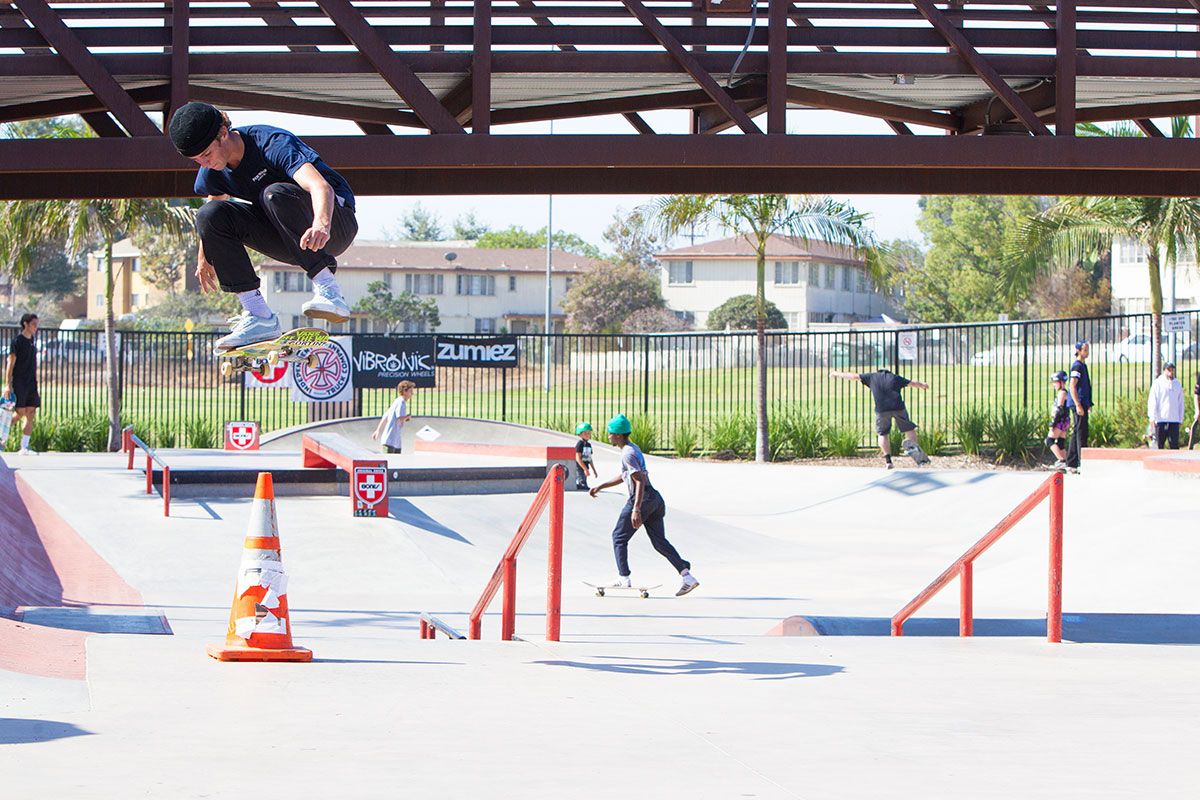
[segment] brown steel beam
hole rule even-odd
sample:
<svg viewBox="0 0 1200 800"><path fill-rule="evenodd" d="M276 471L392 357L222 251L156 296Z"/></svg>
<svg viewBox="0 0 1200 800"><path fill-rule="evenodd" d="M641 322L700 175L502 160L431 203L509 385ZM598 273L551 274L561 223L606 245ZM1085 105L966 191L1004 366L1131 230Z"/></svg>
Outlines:
<svg viewBox="0 0 1200 800"><path fill-rule="evenodd" d="M358 121L356 124L364 134L371 135L395 135L386 124Z"/></svg>
<svg viewBox="0 0 1200 800"><path fill-rule="evenodd" d="M41 101L4 106L0 106L0 123L4 123L32 119L40 119L91 112L106 111L106 106L94 95L89 94L53 100ZM165 85L138 88L130 90L129 95L136 103L150 105L164 102L169 95L169 88Z"/></svg>
<svg viewBox="0 0 1200 800"><path fill-rule="evenodd" d="M954 131L960 130L961 122L957 116L943 113L910 108L895 104L863 99L795 86L788 86L787 91L788 100L793 104L839 111Z"/></svg>
<svg viewBox="0 0 1200 800"><path fill-rule="evenodd" d="M363 17L359 11L346 0L317 0L318 4L335 24L370 62L384 79L434 133L465 133L462 127L438 101L412 70L391 48L381 35Z"/></svg>
<svg viewBox="0 0 1200 800"><path fill-rule="evenodd" d="M1164 134L1149 118L1139 118L1132 121L1147 137L1158 138L1165 138Z"/></svg>
<svg viewBox="0 0 1200 800"><path fill-rule="evenodd" d="M61 58L103 103L126 131L132 136L150 136L159 134L158 129L145 113L130 97L96 57L91 54L44 0L11 0L20 10L39 33L57 52L56 58Z"/></svg>
<svg viewBox="0 0 1200 800"><path fill-rule="evenodd" d="M786 134L787 88L788 84L787 65L787 13L791 8L791 0L769 0L768 19L768 65L766 90L768 111L768 120L767 133L772 134Z"/></svg>
<svg viewBox="0 0 1200 800"><path fill-rule="evenodd" d="M961 119L960 133L974 133L982 129L984 125L1013 121L1015 117L1008 108L995 97L984 99L955 110L955 115ZM1015 90L1022 99L1024 103L1045 121L1054 114L1057 95L1057 88L1053 82L1040 80L1032 84Z"/></svg>
<svg viewBox="0 0 1200 800"><path fill-rule="evenodd" d="M648 135L656 135L656 132L638 113L629 112L621 114L639 134Z"/></svg>
<svg viewBox="0 0 1200 800"><path fill-rule="evenodd" d="M414 128L424 128L423 122L413 113L331 102L305 100L283 95L274 95L196 85L190 92L195 99L219 106L270 111L385 125L395 125Z"/></svg>
<svg viewBox="0 0 1200 800"><path fill-rule="evenodd" d="M912 130L906 125L904 123L888 119L884 121L896 134L909 136L913 135Z"/></svg>
<svg viewBox="0 0 1200 800"><path fill-rule="evenodd" d="M933 4L932 0L911 0L916 8L945 39L960 57L969 64L984 82L1011 111L1036 135L1049 135L1050 131L1046 126L1011 88L997 69L986 58L982 57L964 34Z"/></svg>
<svg viewBox="0 0 1200 800"><path fill-rule="evenodd" d="M579 194L602 193L769 192L1008 194L1090 194L1192 196L1200 176L1200 150L1193 141L1167 138L1017 137L910 136L899 148L893 136L855 136L852 148L842 136L762 136L749 148L740 136L613 136L560 135L556 136L408 137L400 148L392 136L305 137L326 162L344 174L359 195L421 193L532 193ZM127 196L189 196L194 167L177 155L164 136L135 139L0 140L0 198Z"/></svg>
<svg viewBox="0 0 1200 800"><path fill-rule="evenodd" d="M659 43L708 95L738 126L746 134L758 134L762 132L700 64L694 55L688 52L680 43L650 12L640 0L621 0L624 4Z"/></svg>
<svg viewBox="0 0 1200 800"><path fill-rule="evenodd" d="M126 137L125 131L104 111L85 112L80 115L86 124L100 137L111 137L122 138Z"/></svg>
<svg viewBox="0 0 1200 800"><path fill-rule="evenodd" d="M491 120L491 106L492 68L491 64L492 40L491 0L474 0L472 68L471 74L472 84L471 106L472 110L471 126L473 135L486 135L490 132Z"/></svg>
<svg viewBox="0 0 1200 800"><path fill-rule="evenodd" d="M171 37L169 95L163 111L164 129L171 119L175 110L189 101L190 15L190 0L174 0L171 4Z"/></svg>
<svg viewBox="0 0 1200 800"><path fill-rule="evenodd" d="M1075 0L1057 0L1055 31L1056 35L1056 68L1055 77L1056 97L1055 101L1056 117L1056 136L1074 136L1076 120L1077 22L1075 4Z"/></svg>

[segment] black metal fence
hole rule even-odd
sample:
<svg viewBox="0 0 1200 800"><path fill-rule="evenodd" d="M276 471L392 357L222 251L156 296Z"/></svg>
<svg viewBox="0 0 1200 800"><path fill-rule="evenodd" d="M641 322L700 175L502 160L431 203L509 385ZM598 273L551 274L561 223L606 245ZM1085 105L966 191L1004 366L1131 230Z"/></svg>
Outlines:
<svg viewBox="0 0 1200 800"><path fill-rule="evenodd" d="M869 445L873 415L870 394L858 383L830 379L830 370L861 372L884 367L930 385L930 391L906 390L910 416L925 429L943 429L952 443L954 414L969 406L993 413L1002 408L1045 410L1051 400L1050 372L1070 367L1075 340L1092 342L1090 367L1099 409L1149 386L1152 379L1149 314L1110 317L879 329L872 328L769 334L767 344L768 405L772 416L808 412L835 425L857 427ZM583 420L597 425L619 411L656 430L659 449L668 449L682 430L698 435L703 448L706 432L723 419L754 416L754 334L740 332L598 336L576 335L519 335L520 367L505 369L438 368L436 389L420 389L410 407L418 415L478 417L566 430ZM318 419L381 414L395 397L391 390L355 390L353 402L322 404L292 402L290 389L252 388L243 374L222 378L212 351L216 333L122 331L116 348L123 420L180 440L187 425L207 422L217 427L229 419L255 419L265 432ZM43 416L62 419L107 409L106 358L101 332L42 329L38 335ZM1188 331L1165 337L1163 355L1177 361L1180 379L1190 385L1199 366L1200 312L1183 312Z"/></svg>

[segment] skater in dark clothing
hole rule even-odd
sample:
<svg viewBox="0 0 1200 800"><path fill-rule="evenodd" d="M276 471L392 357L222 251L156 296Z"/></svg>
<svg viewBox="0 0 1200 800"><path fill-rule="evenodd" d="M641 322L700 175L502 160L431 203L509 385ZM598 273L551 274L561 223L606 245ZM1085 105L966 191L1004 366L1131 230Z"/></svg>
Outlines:
<svg viewBox="0 0 1200 800"><path fill-rule="evenodd" d="M1088 446L1088 427L1090 410L1093 406L1092 389L1086 361L1090 353L1089 343L1085 341L1075 342L1075 360L1070 367L1068 387L1069 396L1067 404L1072 414L1072 428L1067 451L1066 465L1068 472L1079 473L1081 451Z"/></svg>
<svg viewBox="0 0 1200 800"><path fill-rule="evenodd" d="M589 490L587 479L589 472L595 477L599 477L593 463L591 439L593 427L587 422L577 424L575 432L580 437L575 446L577 467L576 476L576 489L581 490Z"/></svg>
<svg viewBox="0 0 1200 800"><path fill-rule="evenodd" d="M21 331L12 340L5 367L2 396L15 402L13 424L23 419L21 442L19 453L25 455L37 454L29 445L35 418L41 403L37 380L37 362L36 347L33 340L39 325L38 315L26 312L21 318ZM6 443L0 442L0 450Z"/></svg>
<svg viewBox="0 0 1200 800"><path fill-rule="evenodd" d="M650 482L643 454L638 447L630 442L631 422L622 414L618 414L609 421L607 428L610 444L621 449L621 474L592 488L589 493L594 498L599 491L625 482L630 497L621 512L613 532L614 552L618 569L618 577L611 585L619 587L631 587L631 573L628 563L628 542L643 523L654 549L671 563L681 576L682 584L675 596L681 596L695 589L700 583L690 574L690 563L682 558L666 538L664 530L665 502Z"/></svg>
<svg viewBox="0 0 1200 800"><path fill-rule="evenodd" d="M911 421L900 391L907 386L923 389L929 389L927 384L910 380L883 368L873 373L830 372L831 377L847 380L857 380L870 389L873 396L876 415L876 431L880 448L884 456L886 469L892 469L890 434L893 419L905 437L902 441L902 447L918 465L927 464L930 460L917 443L917 425Z"/></svg>

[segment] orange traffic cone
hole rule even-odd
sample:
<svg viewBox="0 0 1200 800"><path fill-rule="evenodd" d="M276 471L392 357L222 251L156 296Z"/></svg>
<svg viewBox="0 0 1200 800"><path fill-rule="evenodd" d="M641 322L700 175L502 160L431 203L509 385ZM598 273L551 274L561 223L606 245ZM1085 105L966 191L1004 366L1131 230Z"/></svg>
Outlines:
<svg viewBox="0 0 1200 800"><path fill-rule="evenodd" d="M221 661L311 661L311 650L293 646L286 594L287 577L282 567L271 473L259 473L226 638L224 645L209 645L206 649L209 655Z"/></svg>

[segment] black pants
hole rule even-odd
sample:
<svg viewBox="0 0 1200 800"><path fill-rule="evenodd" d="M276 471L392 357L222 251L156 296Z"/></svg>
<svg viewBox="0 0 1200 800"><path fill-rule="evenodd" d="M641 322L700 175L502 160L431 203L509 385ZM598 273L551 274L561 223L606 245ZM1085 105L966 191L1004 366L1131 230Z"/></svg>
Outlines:
<svg viewBox="0 0 1200 800"><path fill-rule="evenodd" d="M1170 449L1179 449L1179 443L1180 423L1176 422L1172 423L1161 422L1155 424L1155 430L1158 449L1166 449L1163 444L1170 443Z"/></svg>
<svg viewBox="0 0 1200 800"><path fill-rule="evenodd" d="M330 237L325 247L317 251L300 249L299 239L313 223L312 199L308 192L297 184L277 183L265 187L257 204L226 200L209 201L196 214L196 224L206 260L213 265L222 289L227 292L240 292L258 289L260 282L245 248L249 247L279 262L299 266L311 278L327 267L336 272L336 257L349 248L359 230L354 210L339 205L335 197Z"/></svg>
<svg viewBox="0 0 1200 800"><path fill-rule="evenodd" d="M663 521L665 514L665 503L657 491L651 487L647 487L643 494L642 515L643 525L655 550L669 561L678 572L690 568L690 563L680 557L676 550L665 537ZM612 534L615 556L619 575L625 577L631 574L628 562L628 543L636 531L631 522L633 497L630 497L621 512Z"/></svg>
<svg viewBox="0 0 1200 800"><path fill-rule="evenodd" d="M588 474L587 470L577 464L576 467L576 490L587 490L588 488L587 478Z"/></svg>
<svg viewBox="0 0 1200 800"><path fill-rule="evenodd" d="M1196 442L1196 436L1198 427L1200 427L1200 415L1198 415L1190 427L1189 434L1189 440L1188 449L1191 450Z"/></svg>
<svg viewBox="0 0 1200 800"><path fill-rule="evenodd" d="M1080 416L1075 406L1071 410L1073 424L1067 451L1066 466L1070 468L1079 468L1080 462L1081 450L1088 446L1088 422L1090 415L1090 408L1088 414Z"/></svg>

